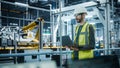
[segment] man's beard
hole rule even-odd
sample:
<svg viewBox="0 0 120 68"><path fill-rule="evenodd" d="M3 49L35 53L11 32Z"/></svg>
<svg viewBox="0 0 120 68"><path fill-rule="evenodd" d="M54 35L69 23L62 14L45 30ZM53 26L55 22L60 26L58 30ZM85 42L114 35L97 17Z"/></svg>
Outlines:
<svg viewBox="0 0 120 68"><path fill-rule="evenodd" d="M82 19L77 20L77 24L78 23L82 22Z"/></svg>

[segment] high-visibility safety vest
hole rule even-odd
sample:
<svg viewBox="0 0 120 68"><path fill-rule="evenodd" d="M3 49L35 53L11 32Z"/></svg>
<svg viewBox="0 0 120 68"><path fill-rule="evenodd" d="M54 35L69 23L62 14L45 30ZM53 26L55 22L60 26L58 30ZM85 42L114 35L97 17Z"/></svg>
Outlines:
<svg viewBox="0 0 120 68"><path fill-rule="evenodd" d="M74 40L75 42L74 43L80 46L87 46L85 45L89 46L89 24L87 23L85 23L82 28L80 34L78 35L80 36L76 35L75 36ZM79 50L78 53L78 59L82 59L93 58L93 50ZM76 26L75 34L76 34L77 34L80 26ZM74 58L74 52L72 55L72 58ZM77 43L76 40L79 40L78 41ZM77 38L77 37L78 36L78 39L75 38Z"/></svg>

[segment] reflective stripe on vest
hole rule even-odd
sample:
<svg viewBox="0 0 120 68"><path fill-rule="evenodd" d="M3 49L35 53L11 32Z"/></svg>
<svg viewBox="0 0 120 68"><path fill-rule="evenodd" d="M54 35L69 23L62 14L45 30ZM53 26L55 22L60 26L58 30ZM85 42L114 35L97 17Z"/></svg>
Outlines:
<svg viewBox="0 0 120 68"><path fill-rule="evenodd" d="M87 23L85 23L82 28L78 39L76 39L76 36L78 35L75 35L74 41L78 40L78 45L80 46L84 46L89 44L89 38L88 40L89 34L89 24ZM76 26L75 34L79 33L78 32L78 30L80 26ZM76 41L75 43L77 43Z"/></svg>

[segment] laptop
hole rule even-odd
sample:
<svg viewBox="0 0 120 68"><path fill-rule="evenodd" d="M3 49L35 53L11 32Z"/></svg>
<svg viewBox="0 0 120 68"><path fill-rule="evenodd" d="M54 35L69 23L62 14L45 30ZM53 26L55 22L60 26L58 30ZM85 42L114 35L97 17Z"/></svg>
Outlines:
<svg viewBox="0 0 120 68"><path fill-rule="evenodd" d="M62 46L73 46L73 42L70 38L69 35L64 35L66 36L62 36Z"/></svg>

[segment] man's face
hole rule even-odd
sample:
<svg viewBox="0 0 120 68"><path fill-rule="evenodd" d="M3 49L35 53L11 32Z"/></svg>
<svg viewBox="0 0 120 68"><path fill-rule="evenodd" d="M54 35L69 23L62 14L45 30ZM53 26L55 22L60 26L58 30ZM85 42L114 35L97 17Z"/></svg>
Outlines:
<svg viewBox="0 0 120 68"><path fill-rule="evenodd" d="M78 16L75 16L77 23L80 23L81 21L81 15L76 15Z"/></svg>
<svg viewBox="0 0 120 68"><path fill-rule="evenodd" d="M84 14L77 14L75 17L75 18L77 22L78 23L82 22L83 19L84 21L84 16L85 18Z"/></svg>

